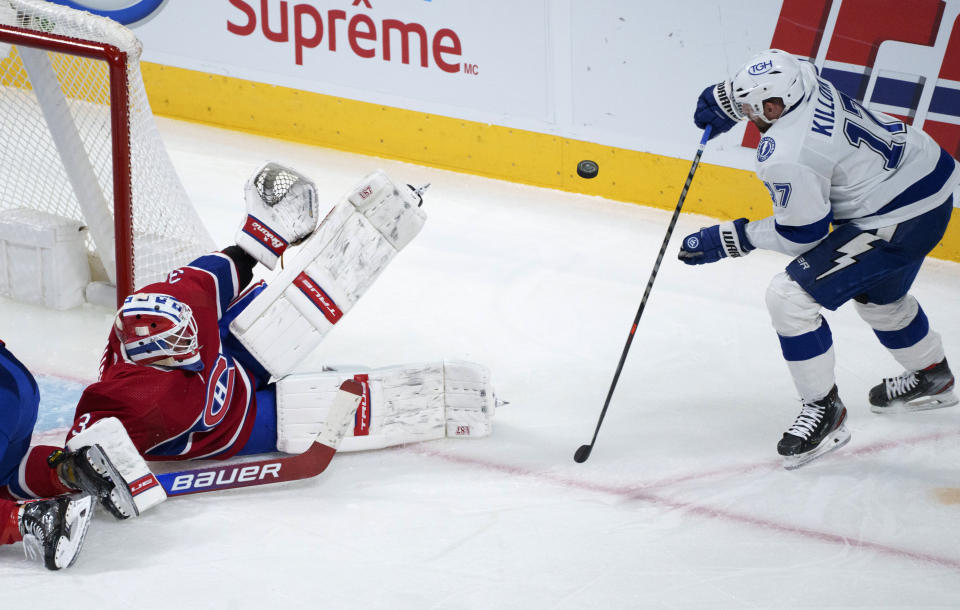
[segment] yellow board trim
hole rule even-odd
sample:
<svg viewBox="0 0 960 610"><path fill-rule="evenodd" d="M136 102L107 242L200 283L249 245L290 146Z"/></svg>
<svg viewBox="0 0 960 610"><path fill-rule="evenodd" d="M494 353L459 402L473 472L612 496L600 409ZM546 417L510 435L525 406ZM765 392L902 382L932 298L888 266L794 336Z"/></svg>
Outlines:
<svg viewBox="0 0 960 610"><path fill-rule="evenodd" d="M282 139L495 178L672 210L676 204L691 161L533 132L341 98L218 75L144 62L141 68L151 105L156 114ZM701 166L684 205L684 211L724 219L743 217L757 219L771 215L769 194L751 172L706 163ZM960 230L954 222L932 255L960 262ZM576 175L576 164L585 158L598 162L600 173L589 181Z"/></svg>

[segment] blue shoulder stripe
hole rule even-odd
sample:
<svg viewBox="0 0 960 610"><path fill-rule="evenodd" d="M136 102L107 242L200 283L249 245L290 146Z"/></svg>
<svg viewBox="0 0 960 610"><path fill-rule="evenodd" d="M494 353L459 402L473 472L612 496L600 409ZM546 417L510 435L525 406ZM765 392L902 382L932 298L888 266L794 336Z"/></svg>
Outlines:
<svg viewBox="0 0 960 610"><path fill-rule="evenodd" d="M237 295L238 283L236 270L233 261L227 256L218 252L202 256L191 262L188 266L197 269L210 273L216 281L219 310L221 314L226 311L230 303Z"/></svg>
<svg viewBox="0 0 960 610"><path fill-rule="evenodd" d="M778 234L791 242L803 244L816 242L824 237L828 234L833 215L832 210L821 219L813 223L800 226L784 225L775 222L775 227Z"/></svg>

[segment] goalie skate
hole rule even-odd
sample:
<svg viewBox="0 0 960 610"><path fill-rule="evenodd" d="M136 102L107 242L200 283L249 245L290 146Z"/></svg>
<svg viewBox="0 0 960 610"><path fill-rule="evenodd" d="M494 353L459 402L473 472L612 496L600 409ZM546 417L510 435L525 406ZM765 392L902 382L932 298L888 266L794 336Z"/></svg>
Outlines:
<svg viewBox="0 0 960 610"><path fill-rule="evenodd" d="M48 459L48 463L56 469L62 481L70 486L83 491L98 499L105 508L118 519L126 519L139 513L127 483L99 445L85 446L74 452L56 450Z"/></svg>
<svg viewBox="0 0 960 610"><path fill-rule="evenodd" d="M785 433L778 445L778 453L783 456L783 465L786 470L793 470L842 447L849 442L851 435L845 426L846 410L839 398L836 385L827 396L819 400L803 404L801 411L791 428Z"/></svg>
<svg viewBox="0 0 960 610"><path fill-rule="evenodd" d="M954 377L945 359L936 364L921 370L906 372L897 377L887 378L880 384L870 389L869 398L872 413L900 413L935 409L949 407L957 404L958 400L954 392Z"/></svg>

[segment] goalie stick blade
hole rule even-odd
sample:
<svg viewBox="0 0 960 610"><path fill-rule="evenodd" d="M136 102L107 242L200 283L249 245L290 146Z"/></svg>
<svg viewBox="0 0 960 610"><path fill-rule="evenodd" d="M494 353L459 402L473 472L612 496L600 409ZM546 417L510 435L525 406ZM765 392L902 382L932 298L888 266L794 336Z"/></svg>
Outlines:
<svg viewBox="0 0 960 610"><path fill-rule="evenodd" d="M318 439L325 437L322 432L306 452L296 455L283 455L270 459L233 463L160 474L156 476L168 497L228 489L277 483L311 478L320 474L326 469L335 454L339 438L329 439L326 444ZM355 380L345 380L341 386L335 401L343 406L340 410L343 417L351 417L361 399L363 387ZM345 431L345 425L337 429ZM338 422L327 422L334 425Z"/></svg>

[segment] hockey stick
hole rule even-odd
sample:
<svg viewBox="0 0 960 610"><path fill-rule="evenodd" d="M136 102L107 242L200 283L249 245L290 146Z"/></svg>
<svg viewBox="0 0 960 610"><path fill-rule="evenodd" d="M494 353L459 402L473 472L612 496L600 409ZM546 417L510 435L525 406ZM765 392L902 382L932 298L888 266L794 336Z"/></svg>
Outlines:
<svg viewBox="0 0 960 610"><path fill-rule="evenodd" d="M574 458L577 463L584 463L590 456L619 378L628 352L631 346L638 324L644 310L654 282L689 188L700 161L712 128L708 125L704 130L698 149L695 156L664 238L658 255L630 331L604 404L592 439L589 444L580 446L575 453Z"/></svg>
<svg viewBox="0 0 960 610"><path fill-rule="evenodd" d="M363 394L362 386L354 380L346 380L341 386L328 415L328 422L308 450L301 454L254 461L234 463L159 474L155 475L168 497L244 487L286 482L314 477L322 473L330 463Z"/></svg>

